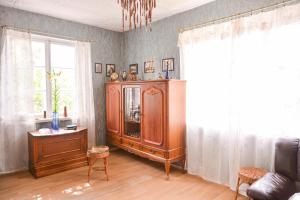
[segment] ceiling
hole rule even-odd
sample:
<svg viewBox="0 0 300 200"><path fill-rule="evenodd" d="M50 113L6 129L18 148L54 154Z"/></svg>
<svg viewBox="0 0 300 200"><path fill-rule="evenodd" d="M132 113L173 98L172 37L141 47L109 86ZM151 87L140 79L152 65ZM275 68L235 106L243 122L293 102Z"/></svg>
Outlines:
<svg viewBox="0 0 300 200"><path fill-rule="evenodd" d="M42 14L59 18L73 21L91 25L107 29L122 32L121 8L117 1L118 0L0 0L0 5L6 6ZM153 12L153 22L170 16L205 4L215 0L157 0L157 6Z"/></svg>

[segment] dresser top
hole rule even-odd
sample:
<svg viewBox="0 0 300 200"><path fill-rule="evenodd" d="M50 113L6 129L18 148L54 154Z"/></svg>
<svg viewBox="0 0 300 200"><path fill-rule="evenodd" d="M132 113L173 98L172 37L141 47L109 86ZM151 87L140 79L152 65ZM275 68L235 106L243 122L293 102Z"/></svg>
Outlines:
<svg viewBox="0 0 300 200"><path fill-rule="evenodd" d="M55 131L50 129L48 131L46 130L39 130L31 132L29 132L27 133L35 137L50 136L55 136L67 134L76 133L86 129L87 128L81 127L77 127L77 130L70 130L60 129L59 131Z"/></svg>

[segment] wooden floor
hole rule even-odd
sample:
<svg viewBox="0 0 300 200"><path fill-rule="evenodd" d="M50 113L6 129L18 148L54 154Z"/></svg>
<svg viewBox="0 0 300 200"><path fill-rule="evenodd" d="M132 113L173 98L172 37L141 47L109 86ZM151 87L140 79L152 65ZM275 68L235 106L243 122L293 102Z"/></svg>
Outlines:
<svg viewBox="0 0 300 200"><path fill-rule="evenodd" d="M234 192L224 186L205 181L200 178L183 173L179 170L172 168L171 179L167 181L164 171L164 167L162 164L150 161L130 154L121 150L112 152L109 161L109 171L110 179L107 183L104 173L101 171L96 171L92 173L90 184L87 181L87 167L80 168L37 179L34 179L29 172L21 172L10 175L0 176L0 200L13 199L34 199L39 200L54 199L81 199L92 200L96 199L107 200L133 200L137 199L154 200L186 200L190 199L203 200L234 200ZM246 199L240 196L238 200Z"/></svg>

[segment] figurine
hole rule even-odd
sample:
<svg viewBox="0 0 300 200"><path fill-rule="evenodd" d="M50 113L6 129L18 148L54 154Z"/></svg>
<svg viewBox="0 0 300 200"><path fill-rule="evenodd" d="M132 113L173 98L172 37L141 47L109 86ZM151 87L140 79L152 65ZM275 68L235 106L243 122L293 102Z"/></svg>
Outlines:
<svg viewBox="0 0 300 200"><path fill-rule="evenodd" d="M158 80L163 80L165 78L160 74L162 73L157 74L159 75L158 78Z"/></svg>
<svg viewBox="0 0 300 200"><path fill-rule="evenodd" d="M133 72L132 71L129 75L129 80L133 81L137 81L138 79L137 74Z"/></svg>
<svg viewBox="0 0 300 200"><path fill-rule="evenodd" d="M110 77L112 82L114 82L118 81L119 75L118 73L114 72L113 72Z"/></svg>
<svg viewBox="0 0 300 200"><path fill-rule="evenodd" d="M166 71L165 79L167 79L168 81L169 77L169 70Z"/></svg>
<svg viewBox="0 0 300 200"><path fill-rule="evenodd" d="M169 62L167 62L167 68L165 78L166 79L168 80L169 78Z"/></svg>

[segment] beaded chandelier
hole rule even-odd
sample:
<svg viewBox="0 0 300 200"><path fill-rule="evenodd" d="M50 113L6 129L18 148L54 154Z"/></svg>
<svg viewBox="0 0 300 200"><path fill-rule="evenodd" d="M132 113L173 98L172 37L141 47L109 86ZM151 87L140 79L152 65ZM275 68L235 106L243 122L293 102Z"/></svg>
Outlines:
<svg viewBox="0 0 300 200"><path fill-rule="evenodd" d="M118 0L118 4L120 4L122 8L122 20L123 32L125 25L125 21L128 21L129 29L129 30L136 29L138 24L141 28L142 24L143 19L144 17L144 22L147 27L152 21L152 11L156 6L156 0Z"/></svg>

